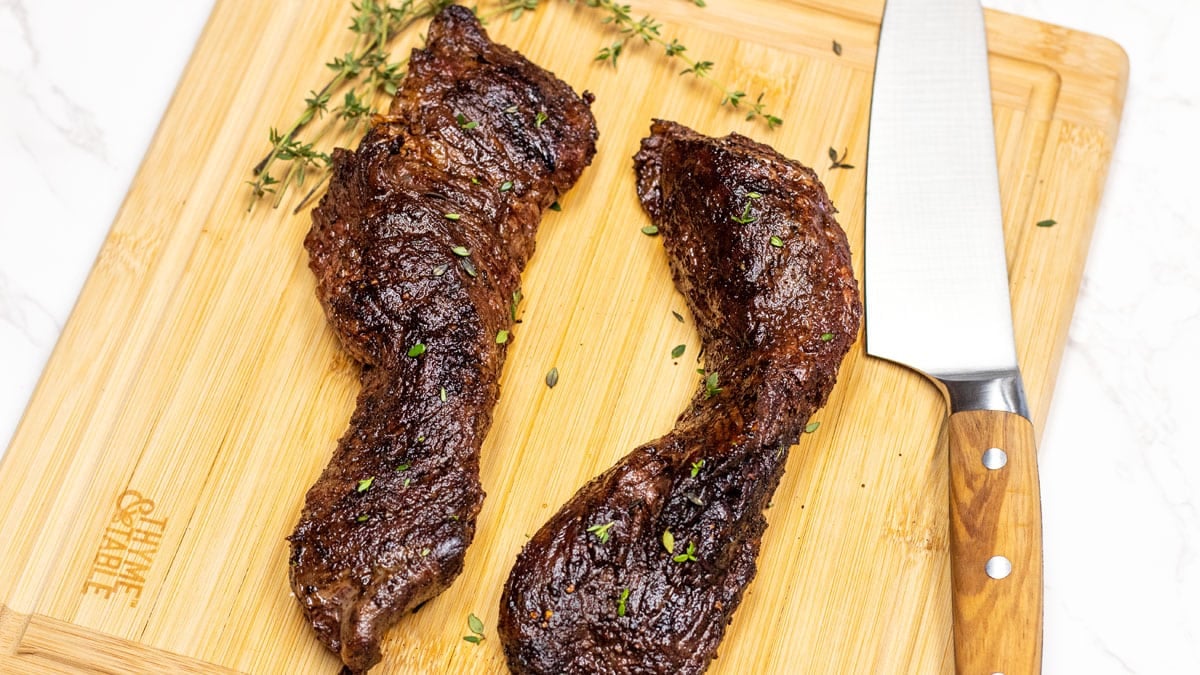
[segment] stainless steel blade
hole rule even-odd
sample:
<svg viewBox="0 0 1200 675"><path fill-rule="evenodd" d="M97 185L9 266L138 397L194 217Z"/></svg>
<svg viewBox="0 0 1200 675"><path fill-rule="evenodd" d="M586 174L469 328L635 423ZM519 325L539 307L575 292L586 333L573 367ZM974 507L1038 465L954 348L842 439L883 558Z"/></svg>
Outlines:
<svg viewBox="0 0 1200 675"><path fill-rule="evenodd" d="M1005 255L983 13L978 0L887 0L880 36L872 101L867 169L865 285L868 353L910 366L946 383L1015 377L1019 386Z"/></svg>

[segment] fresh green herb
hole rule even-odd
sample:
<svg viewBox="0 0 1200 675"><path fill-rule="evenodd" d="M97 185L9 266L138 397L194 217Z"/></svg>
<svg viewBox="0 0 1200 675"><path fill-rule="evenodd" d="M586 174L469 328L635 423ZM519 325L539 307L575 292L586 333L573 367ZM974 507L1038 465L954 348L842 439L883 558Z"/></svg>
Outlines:
<svg viewBox="0 0 1200 675"><path fill-rule="evenodd" d="M679 313L673 310L672 309L671 313L678 322L683 323L684 323L684 317Z"/></svg>
<svg viewBox="0 0 1200 675"><path fill-rule="evenodd" d="M740 215L730 217L733 221L744 225L756 222L758 218L751 215L752 206L754 201L761 199L762 195L756 192L751 192L746 194L746 201Z"/></svg>
<svg viewBox="0 0 1200 675"><path fill-rule="evenodd" d="M719 374L716 372L706 373L705 369L700 369L696 372L706 376L704 381L706 398L711 398L722 392L722 387L719 386Z"/></svg>
<svg viewBox="0 0 1200 675"><path fill-rule="evenodd" d="M607 13L604 22L614 27L619 35L616 41L598 51L595 61L608 63L616 68L626 45L631 41L657 45L665 50L666 57L680 60L686 66L679 75L689 75L708 82L720 90L722 95L721 104L738 109L747 94L715 79L712 74L716 65L713 61L693 59L687 52L687 48L675 38L669 40L663 36L663 24L649 15L636 20L632 15L630 6L615 0L586 0L586 5ZM783 123L781 118L767 112L762 93L750 108L746 120L763 119L771 129ZM705 0L692 0L699 5Z"/></svg>
<svg viewBox="0 0 1200 675"><path fill-rule="evenodd" d="M770 242L771 246L778 248L783 248L783 240L778 236L770 236Z"/></svg>
<svg viewBox="0 0 1200 675"><path fill-rule="evenodd" d="M517 311L523 299L523 294L520 288L512 293L512 301L510 304L510 314L511 320L515 323L517 320Z"/></svg>
<svg viewBox="0 0 1200 675"><path fill-rule="evenodd" d="M450 266L446 264L442 264L434 267L433 272L433 276L439 277L445 274L449 267Z"/></svg>
<svg viewBox="0 0 1200 675"><path fill-rule="evenodd" d="M842 45L836 40L832 40L832 49L836 56L842 56Z"/></svg>
<svg viewBox="0 0 1200 675"><path fill-rule="evenodd" d="M815 422L811 422L806 425L804 429L804 433L814 433L821 426L821 422L817 421Z"/></svg>
<svg viewBox="0 0 1200 675"><path fill-rule="evenodd" d="M479 125L478 121L469 120L466 116L461 113L456 113L455 117L458 124L463 130L471 130L476 129Z"/></svg>
<svg viewBox="0 0 1200 675"><path fill-rule="evenodd" d="M705 504L702 499L692 492L685 492L684 495L686 499L693 504L699 506L704 506Z"/></svg>
<svg viewBox="0 0 1200 675"><path fill-rule="evenodd" d="M410 478L405 478L402 484L402 487L406 489L408 488L412 481L412 479Z"/></svg>
<svg viewBox="0 0 1200 675"><path fill-rule="evenodd" d="M674 552L675 541L673 533L668 529L663 532L661 539L663 545L667 552L670 554Z"/></svg>
<svg viewBox="0 0 1200 675"><path fill-rule="evenodd" d="M630 588L624 588L618 597L617 608L617 613L618 617L625 617L627 609L626 603L630 594Z"/></svg>
<svg viewBox="0 0 1200 675"><path fill-rule="evenodd" d="M686 345L680 344L673 348L671 352L671 356L676 359L680 357L684 354L686 349Z"/></svg>
<svg viewBox="0 0 1200 675"><path fill-rule="evenodd" d="M439 397L442 402L447 402L447 393L445 387L441 387L440 390Z"/></svg>
<svg viewBox="0 0 1200 675"><path fill-rule="evenodd" d="M470 180L472 184L477 185L481 185L481 181L478 177L472 176Z"/></svg>
<svg viewBox="0 0 1200 675"><path fill-rule="evenodd" d="M854 169L855 165L846 164L844 161L848 153L848 148L844 148L842 155L841 154L840 158L835 148L831 147L828 150L828 155L832 163L829 168L832 169Z"/></svg>
<svg viewBox="0 0 1200 675"><path fill-rule="evenodd" d="M601 543L607 543L610 537L609 530L615 525L615 521L611 521L602 525L598 524L588 527L586 532L595 534Z"/></svg>
<svg viewBox="0 0 1200 675"><path fill-rule="evenodd" d="M250 208L269 193L275 196L274 206L278 207L291 187L304 187L309 176L318 176L314 187L306 193L294 211L298 212L328 183L332 161L327 149L340 141L330 141L323 147L317 146L329 132L348 133L370 123L381 109L377 104L396 94L406 74L407 58L390 62L392 42L420 20L433 16L452 0L360 0L352 3L354 13L349 29L356 39L350 50L326 63L333 75L322 87L308 94L298 119L281 129L271 128L268 137L270 149L252 171ZM761 92L753 104L744 105L747 93L716 80L714 62L694 58L676 38L663 38L663 25L648 15L635 20L629 6L617 0L586 0L583 4L604 14L602 21L618 32L617 40L600 51L596 60L609 62L614 66L630 40L661 46L667 58L680 60L686 67L679 73L705 80L721 91L721 105L747 111L746 120L763 120L771 129L783 123L783 119L767 111ZM507 12L513 21L538 7L540 0L498 0L494 13L480 16L481 21ZM478 129L479 123L456 111L455 119L464 130ZM546 112L538 112L533 123L539 128L549 117ZM517 115L521 107L511 104L504 112ZM287 165L282 174L273 171L279 162ZM317 127L307 139L300 138L312 125ZM705 0L691 0L698 6L705 6Z"/></svg>
<svg viewBox="0 0 1200 675"><path fill-rule="evenodd" d="M467 248L463 246L456 246L452 248L452 252L456 255L460 257L466 257L471 255L471 251Z"/></svg>
<svg viewBox="0 0 1200 675"><path fill-rule="evenodd" d="M549 116L543 111L539 111L535 117L535 128L541 128L544 122L548 120Z"/></svg>
<svg viewBox="0 0 1200 675"><path fill-rule="evenodd" d="M461 219L461 215L456 213L447 213L443 215L447 219L453 221L457 221Z"/></svg>
<svg viewBox="0 0 1200 675"><path fill-rule="evenodd" d="M833 340L835 334L829 333L823 333L820 337L821 341L828 342Z"/></svg>
<svg viewBox="0 0 1200 675"><path fill-rule="evenodd" d="M369 520L369 514L360 514L355 519L357 523L363 523Z"/></svg>
<svg viewBox="0 0 1200 675"><path fill-rule="evenodd" d="M448 0L404 0L395 6L388 0L363 0L352 5L355 13L349 29L355 36L354 47L342 56L333 59L326 65L334 73L322 88L310 93L298 118L282 132L272 128L268 136L271 150L252 168L253 180L249 181L253 199L250 204L269 193L277 195L274 206L279 206L287 190L293 186L301 187L314 169L323 175L315 188L308 193L301 205L317 191L327 178L331 160L328 154L315 148L315 143L339 122L351 130L370 120L375 111L372 102L378 97L395 95L405 75L404 66L407 61L389 62L389 44L417 20L432 16L446 4ZM326 119L310 142L301 141L297 135L311 124ZM271 173L276 162L288 163L282 179ZM348 86L341 105L331 109L332 98Z"/></svg>
<svg viewBox="0 0 1200 675"><path fill-rule="evenodd" d="M562 208L559 202L555 201L550 205L549 209L556 212L561 212Z"/></svg>
<svg viewBox="0 0 1200 675"><path fill-rule="evenodd" d="M498 344L506 344L509 339L509 331L505 330L500 330L497 334L495 341Z"/></svg>
<svg viewBox="0 0 1200 675"><path fill-rule="evenodd" d="M1047 220L1042 220L1036 223L1036 227L1051 227L1057 224L1057 221L1052 219L1045 219Z"/></svg>
<svg viewBox="0 0 1200 675"><path fill-rule="evenodd" d="M372 485L376 477L373 476L368 478L359 480L357 483L356 492L361 493L367 491Z"/></svg>
<svg viewBox="0 0 1200 675"><path fill-rule="evenodd" d="M422 557L427 557L431 551L429 548L423 548L420 553L421 558Z"/></svg>
<svg viewBox="0 0 1200 675"><path fill-rule="evenodd" d="M426 353L426 347L422 342L418 342L408 349L407 355L410 357L418 357Z"/></svg>
<svg viewBox="0 0 1200 675"><path fill-rule="evenodd" d="M545 378L545 382L548 388L553 388L557 385L559 378L559 372L557 367L553 367L547 374Z"/></svg>
<svg viewBox="0 0 1200 675"><path fill-rule="evenodd" d="M407 462L403 462L395 468L396 472L403 472L408 471L411 465Z"/></svg>
<svg viewBox="0 0 1200 675"><path fill-rule="evenodd" d="M653 225L647 225L640 229L642 233L648 236L654 236L658 234L659 230L657 226Z"/></svg>
<svg viewBox="0 0 1200 675"><path fill-rule="evenodd" d="M460 265L469 276L473 278L478 276L478 274L474 264L469 257L463 257L459 259Z"/></svg>
<svg viewBox="0 0 1200 675"><path fill-rule="evenodd" d="M513 181L504 181L499 188L499 192L507 192L513 189Z"/></svg>
<svg viewBox="0 0 1200 675"><path fill-rule="evenodd" d="M705 459L701 459L692 463L691 468L691 477L695 478L705 465Z"/></svg>
<svg viewBox="0 0 1200 675"><path fill-rule="evenodd" d="M707 6L706 1L704 0L693 0L694 4L699 7L703 8Z"/></svg>
<svg viewBox="0 0 1200 675"><path fill-rule="evenodd" d="M482 621L477 616L472 613L470 613L468 617L468 627L472 633L483 636L484 632L484 627Z"/></svg>
<svg viewBox="0 0 1200 675"><path fill-rule="evenodd" d="M674 556L672 560L679 563L698 560L695 556L696 548L693 542L689 541L685 552Z"/></svg>
<svg viewBox="0 0 1200 675"><path fill-rule="evenodd" d="M473 634L467 635L463 635L463 640L467 640L469 644L477 645L488 638L484 638L484 622L480 621L478 616L471 614L467 614L467 626Z"/></svg>

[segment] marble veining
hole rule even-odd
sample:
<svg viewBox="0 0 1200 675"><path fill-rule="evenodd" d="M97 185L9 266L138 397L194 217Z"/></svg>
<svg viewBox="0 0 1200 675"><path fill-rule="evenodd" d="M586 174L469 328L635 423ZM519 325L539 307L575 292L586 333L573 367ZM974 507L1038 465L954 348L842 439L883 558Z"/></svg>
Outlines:
<svg viewBox="0 0 1200 675"><path fill-rule="evenodd" d="M1200 672L1200 486L1200 396L1195 378L1200 374L1200 213L1198 116L1200 4L1192 0L984 0L986 6L1111 37L1130 53L1131 77L1125 115L1040 455L1045 537L1046 593L1045 673L1187 674ZM118 4L81 0L0 0L0 173L0 447L6 446L75 300L201 30L214 0L124 0Z"/></svg>

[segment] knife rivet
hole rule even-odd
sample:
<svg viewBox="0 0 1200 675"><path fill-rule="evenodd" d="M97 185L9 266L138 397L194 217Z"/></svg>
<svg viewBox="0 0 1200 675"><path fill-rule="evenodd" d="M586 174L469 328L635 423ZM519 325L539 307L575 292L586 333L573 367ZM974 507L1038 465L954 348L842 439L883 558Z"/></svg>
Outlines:
<svg viewBox="0 0 1200 675"><path fill-rule="evenodd" d="M988 576L997 580L1006 578L1012 572L1012 564L1005 556L994 556L987 561L985 565L985 570Z"/></svg>
<svg viewBox="0 0 1200 675"><path fill-rule="evenodd" d="M993 447L986 450L982 456L982 462L985 467L990 470L997 470L1004 467L1007 463L1007 455L1005 451L997 447Z"/></svg>

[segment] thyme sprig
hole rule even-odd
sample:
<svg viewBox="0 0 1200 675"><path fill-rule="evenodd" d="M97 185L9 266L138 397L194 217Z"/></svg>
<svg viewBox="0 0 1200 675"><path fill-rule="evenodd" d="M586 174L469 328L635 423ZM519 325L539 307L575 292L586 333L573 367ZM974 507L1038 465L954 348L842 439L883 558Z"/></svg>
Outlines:
<svg viewBox="0 0 1200 675"><path fill-rule="evenodd" d="M322 88L311 92L299 117L282 132L273 127L269 133L270 151L253 167L254 180L248 181L255 201L269 193L276 195L275 207L280 204L286 191L293 185L303 186L311 170L327 170L331 162L330 155L315 149L315 143L329 128L322 129L312 141L302 142L297 133L329 115L353 129L366 121L377 112L374 103L381 95L394 95L403 79L407 61L390 62L389 44L415 21L435 14L453 0L402 0L394 5L390 0L361 0L352 4L354 13L349 29L356 37L351 50L325 64L334 73ZM274 163L291 162L281 180L271 173ZM331 110L330 105L336 94L342 94L341 104ZM343 88L361 78L362 82L342 93Z"/></svg>
<svg viewBox="0 0 1200 675"><path fill-rule="evenodd" d="M319 177L297 205L296 213L321 191L329 177L333 158L321 143L328 133L350 133L375 120L388 99L395 95L407 74L408 58L391 61L391 44L417 22L435 15L454 0L359 0L351 3L353 13L349 29L355 37L350 49L325 64L333 73L322 87L309 92L300 115L289 125L268 129L269 150L252 169L250 210L257 201L273 194L275 207L279 207L289 189L305 187L311 177ZM602 23L611 25L618 33L617 40L598 52L596 60L616 66L630 41L662 47L666 56L685 65L679 75L690 75L719 89L722 95L720 105L747 112L746 120L761 120L773 129L784 121L768 110L763 93L752 99L746 92L715 78L715 62L693 57L678 39L663 37L664 25L648 14L636 20L629 5L609 0L582 0L581 4L603 13ZM539 7L540 0L494 0L493 12L483 13L477 6L476 13L483 23L507 14L514 21ZM533 122L536 128L549 119L541 111ZM459 120L464 129L479 126L475 121ZM691 0L696 6L705 7L705 0Z"/></svg>
<svg viewBox="0 0 1200 675"><path fill-rule="evenodd" d="M689 75L713 85L723 93L720 105L740 109L748 94L715 78L713 74L716 65L713 61L691 58L686 47L676 38L667 39L662 35L663 24L649 15L634 20L630 5L621 4L612 0L583 0L586 6L601 10L606 13L603 23L613 25L619 34L618 39L598 51L595 60L609 63L616 68L628 42L640 40L644 45L656 44L664 49L666 57L677 59L686 65L679 75ZM783 124L782 118L768 111L764 93L760 93L748 107L747 121L761 119L772 129ZM695 2L700 7L706 6L701 2Z"/></svg>

